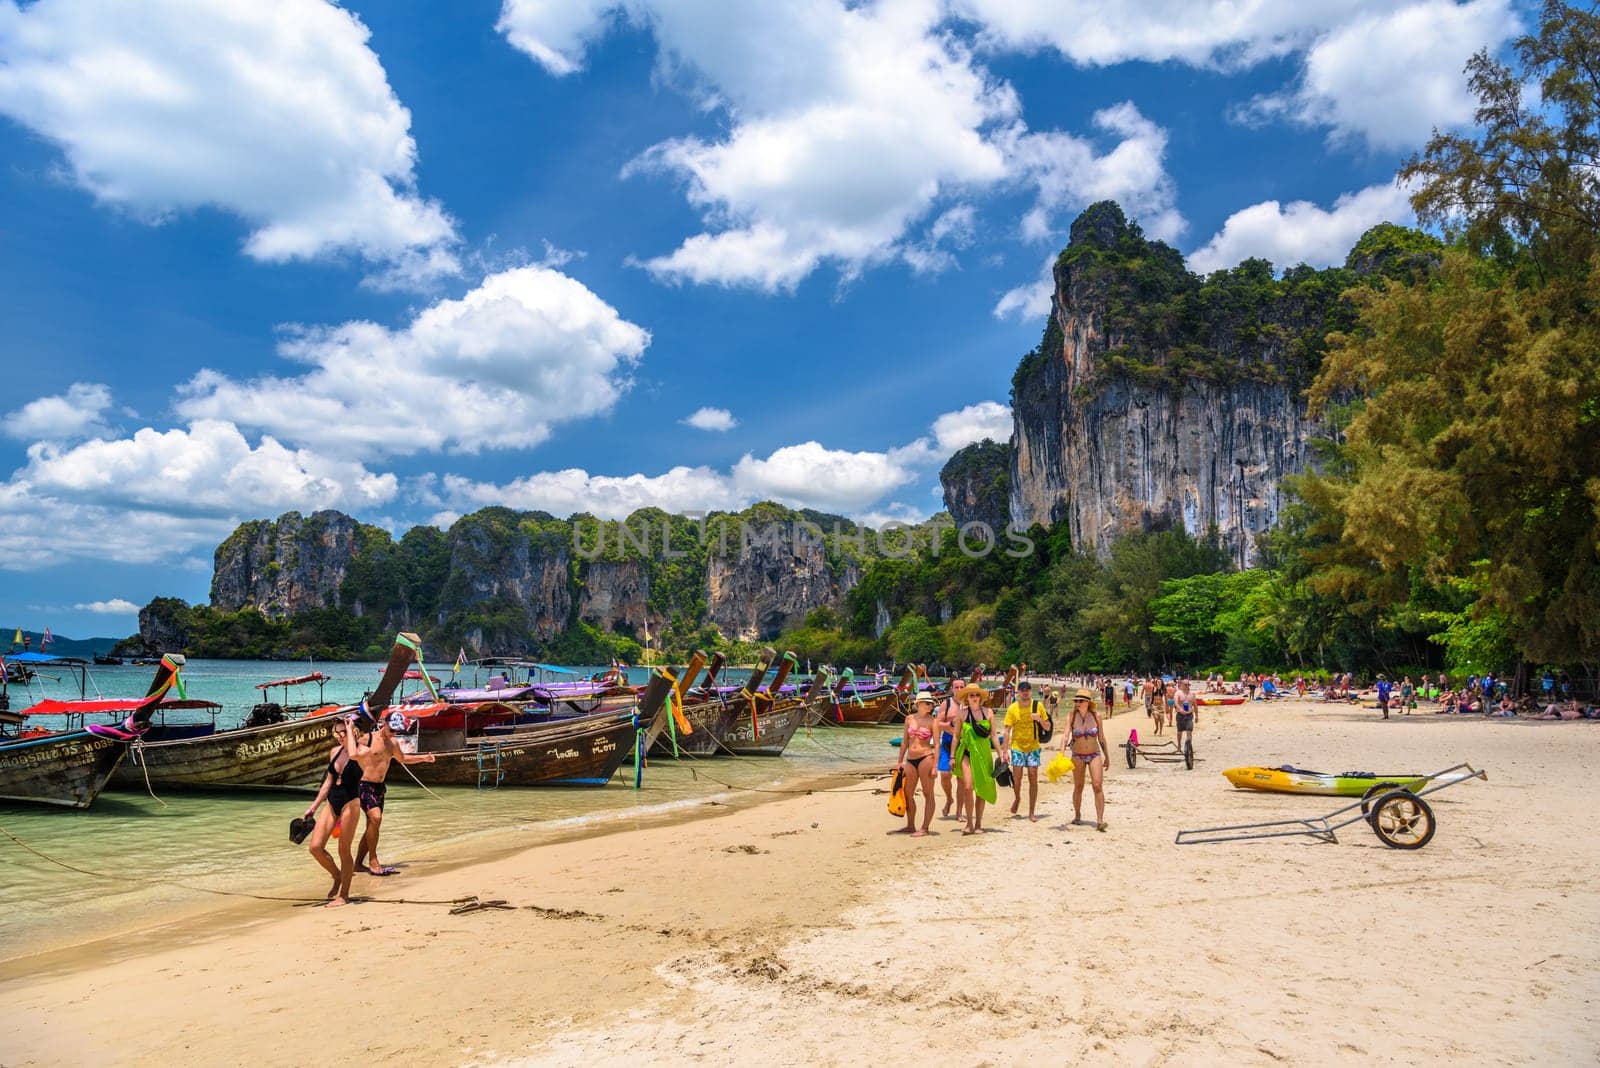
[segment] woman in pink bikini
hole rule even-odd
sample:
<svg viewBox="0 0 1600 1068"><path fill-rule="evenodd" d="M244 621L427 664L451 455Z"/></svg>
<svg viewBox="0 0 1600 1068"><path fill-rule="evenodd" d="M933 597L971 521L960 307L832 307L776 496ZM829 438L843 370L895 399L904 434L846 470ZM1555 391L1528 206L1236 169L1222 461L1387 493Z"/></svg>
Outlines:
<svg viewBox="0 0 1600 1068"><path fill-rule="evenodd" d="M907 823L900 833L908 833L914 838L928 835L935 808L935 770L938 758L933 738L937 724L933 712L935 701L930 692L917 694L913 711L905 720L899 760L905 779L904 785ZM926 803L920 829L916 825L917 808L916 794L920 786Z"/></svg>

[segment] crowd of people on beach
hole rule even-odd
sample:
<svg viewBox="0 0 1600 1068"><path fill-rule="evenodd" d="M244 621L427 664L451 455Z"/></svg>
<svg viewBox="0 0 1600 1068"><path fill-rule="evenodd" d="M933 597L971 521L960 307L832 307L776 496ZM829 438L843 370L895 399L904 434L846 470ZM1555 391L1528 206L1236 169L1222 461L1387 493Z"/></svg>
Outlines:
<svg viewBox="0 0 1600 1068"><path fill-rule="evenodd" d="M1119 700L1129 711L1141 703L1157 737L1170 730L1178 751L1192 741L1201 704L1190 679L1180 676L1055 675L1041 700L1028 678L1017 683L1016 698L1002 712L988 705L990 691L953 677L943 690L918 692L905 723L896 767L903 777L905 826L898 831L918 838L929 835L940 791L943 795L942 818L961 822L963 835L982 833L986 807L997 804L999 784L1012 786L1011 816L1021 818L1024 786L1027 794L1026 819L1037 822L1038 778L1048 743L1054 740L1059 759L1071 760L1073 825L1083 824L1084 792L1093 792L1096 830L1106 831L1104 780L1111 748L1101 713L1114 714ZM1287 681L1280 675L1243 673L1233 682L1214 672L1200 680L1202 694L1244 697L1246 701L1271 700L1289 695L1338 702L1374 700L1382 718L1417 713L1420 700L1436 705L1433 714L1478 714L1569 720L1600 717L1600 707L1586 707L1573 696L1570 678L1547 675L1540 681L1548 700L1541 711L1530 694L1514 701L1505 681L1491 674L1471 675L1454 687L1448 674L1414 679L1407 673L1396 684L1379 672L1369 688L1358 688L1352 672L1334 674L1318 691L1304 674ZM1076 687L1068 708L1061 708L1064 691Z"/></svg>

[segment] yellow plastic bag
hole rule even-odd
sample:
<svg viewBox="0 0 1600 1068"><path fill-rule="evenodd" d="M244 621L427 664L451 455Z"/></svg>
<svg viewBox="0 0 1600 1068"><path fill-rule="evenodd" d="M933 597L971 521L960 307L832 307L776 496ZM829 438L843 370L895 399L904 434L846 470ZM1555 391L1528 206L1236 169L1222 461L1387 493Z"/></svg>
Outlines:
<svg viewBox="0 0 1600 1068"><path fill-rule="evenodd" d="M887 805L889 813L894 816L904 817L906 813L905 777L903 769L897 768L894 773Z"/></svg>
<svg viewBox="0 0 1600 1068"><path fill-rule="evenodd" d="M1073 768L1073 762L1070 756L1065 753L1058 753L1046 766L1046 775L1049 782L1053 784L1070 775Z"/></svg>

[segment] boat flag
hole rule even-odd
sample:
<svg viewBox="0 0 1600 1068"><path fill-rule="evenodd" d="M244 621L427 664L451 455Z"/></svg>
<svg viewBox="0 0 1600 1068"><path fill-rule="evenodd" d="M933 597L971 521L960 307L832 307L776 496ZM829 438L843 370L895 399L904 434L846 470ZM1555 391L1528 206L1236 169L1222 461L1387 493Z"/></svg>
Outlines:
<svg viewBox="0 0 1600 1068"><path fill-rule="evenodd" d="M467 660L463 647L458 647L458 656L453 667L452 672L453 676L459 674L462 669L466 666Z"/></svg>
<svg viewBox="0 0 1600 1068"><path fill-rule="evenodd" d="M40 645L41 653L53 640L53 636L49 627L47 626L41 638Z"/></svg>
<svg viewBox="0 0 1600 1068"><path fill-rule="evenodd" d="M13 647L23 644L23 635L19 627L17 628L11 643Z"/></svg>

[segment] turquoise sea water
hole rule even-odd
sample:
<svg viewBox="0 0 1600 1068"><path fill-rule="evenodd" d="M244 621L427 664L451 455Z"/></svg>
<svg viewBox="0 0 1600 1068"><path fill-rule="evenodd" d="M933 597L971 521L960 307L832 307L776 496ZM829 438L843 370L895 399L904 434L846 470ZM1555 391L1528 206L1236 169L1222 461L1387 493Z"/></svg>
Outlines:
<svg viewBox="0 0 1600 1068"><path fill-rule="evenodd" d="M236 791L212 793L163 792L158 800L143 793L107 792L86 812L0 803L0 828L49 857L96 874L65 871L0 835L0 948L6 957L80 942L221 899L196 888L316 897L326 890L326 877L302 849L287 841L288 821L302 812L311 795ZM383 861L419 869L558 837L603 832L693 808L712 798L742 803L779 794L751 794L884 765L892 759L895 728L819 729L796 737L783 757L654 762L645 772L643 788L633 790L631 764L605 787L529 790L436 789L432 796L393 773L381 849ZM189 696L222 702L219 726L238 724L258 698L256 683L313 670L305 664L193 660L185 670ZM378 680L381 664L317 665L334 679L324 689L329 701L354 702ZM138 696L148 685L153 668L91 668L90 696ZM40 698L78 696L75 679L12 688L12 708L19 709ZM370 892L400 892L402 877L371 882ZM431 673L446 678L450 671L430 666Z"/></svg>

